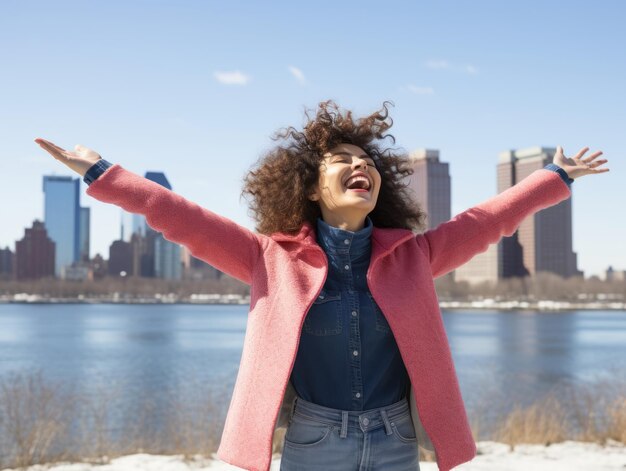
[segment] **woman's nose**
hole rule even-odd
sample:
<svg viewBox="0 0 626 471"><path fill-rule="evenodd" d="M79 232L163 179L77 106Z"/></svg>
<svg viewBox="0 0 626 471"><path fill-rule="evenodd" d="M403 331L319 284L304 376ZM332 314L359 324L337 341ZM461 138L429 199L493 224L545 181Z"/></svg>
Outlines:
<svg viewBox="0 0 626 471"><path fill-rule="evenodd" d="M355 163L356 163L355 168L361 168L367 170L367 162L361 159L357 159Z"/></svg>

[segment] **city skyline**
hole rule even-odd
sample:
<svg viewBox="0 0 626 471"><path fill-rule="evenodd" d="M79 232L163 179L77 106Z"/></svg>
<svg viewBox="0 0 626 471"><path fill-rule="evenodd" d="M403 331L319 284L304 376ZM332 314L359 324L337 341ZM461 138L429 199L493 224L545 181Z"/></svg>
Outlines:
<svg viewBox="0 0 626 471"><path fill-rule="evenodd" d="M514 5L491 1L474 4L408 4L391 1L383 8L373 2L319 2L295 6L288 2L242 5L160 1L145 5L116 1L96 5L71 2L8 2L0 18L0 62L7 73L0 76L0 139L0 197L3 202L0 247L12 247L35 218L43 219L43 198L39 191L41 175L75 176L32 142L35 137L46 138L68 149L79 143L139 174L157 169L167 174L181 195L252 230L254 223L240 194L244 175L273 144L270 136L283 126L302 127L305 107L313 110L321 100L333 99L359 117L380 109L384 100L391 100L395 147L408 153L417 148L438 149L443 160L450 163L452 216L497 194L495 163L499 154L510 149L562 146L569 157L585 146L603 151L611 172L579 178L572 185L573 248L586 275L601 275L608 266L626 269L626 229L618 217L626 192L622 184L624 143L626 65L619 44L626 44L625 5L621 2L550 4L534 1ZM90 254L101 253L119 234L119 208L95 202L85 195L80 203L91 208L92 234Z"/></svg>
<svg viewBox="0 0 626 471"><path fill-rule="evenodd" d="M523 276L541 271L549 271L564 277L583 275L583 271L577 269L577 254L572 251L571 197L557 206L545 209L525 220L513 236L504 238L457 269L455 278L473 283L488 280L492 282L511 276ZM182 247L163 238L162 234L150 228L143 215L129 213L120 208L120 236L109 243L108 250L98 253L106 259L109 255L109 274L120 273L170 279L181 279ZM78 190L79 180L75 178L43 175L47 219L52 221L51 229L46 227L49 236L56 244L56 277L60 276L68 262L83 261L83 247L90 246L89 208L81 207ZM416 149L408 155L414 172L405 181L413 196L427 214L425 230L430 230L451 218L450 206L451 180L449 173L449 163L441 160L437 149ZM497 164L498 194L518 183L533 172L552 162L556 149L535 147L501 152ZM173 191L172 186L164 172L148 171L143 176ZM65 205L80 211L71 212L63 211ZM72 216L69 221L65 212ZM73 258L68 252L74 250Z"/></svg>

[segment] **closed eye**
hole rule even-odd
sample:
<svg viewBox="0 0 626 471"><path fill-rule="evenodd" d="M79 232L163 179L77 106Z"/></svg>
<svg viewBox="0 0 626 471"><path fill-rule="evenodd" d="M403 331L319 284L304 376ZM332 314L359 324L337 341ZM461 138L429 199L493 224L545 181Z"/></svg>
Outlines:
<svg viewBox="0 0 626 471"><path fill-rule="evenodd" d="M332 163L351 163L351 159L347 157L340 157L332 159ZM376 166L373 160L369 158L365 159L367 163L368 166L373 167L375 168Z"/></svg>

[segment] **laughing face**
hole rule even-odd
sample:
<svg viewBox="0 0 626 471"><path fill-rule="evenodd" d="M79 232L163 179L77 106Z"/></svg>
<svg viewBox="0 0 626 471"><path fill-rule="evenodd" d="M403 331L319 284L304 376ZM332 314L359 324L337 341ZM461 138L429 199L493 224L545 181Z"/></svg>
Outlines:
<svg viewBox="0 0 626 471"><path fill-rule="evenodd" d="M381 184L381 176L375 166L374 160L365 153L360 147L350 144L340 144L325 154L321 163L318 186L308 198L319 203L322 214L322 219L328 224L345 230L356 231L363 228L366 217L375 207Z"/></svg>

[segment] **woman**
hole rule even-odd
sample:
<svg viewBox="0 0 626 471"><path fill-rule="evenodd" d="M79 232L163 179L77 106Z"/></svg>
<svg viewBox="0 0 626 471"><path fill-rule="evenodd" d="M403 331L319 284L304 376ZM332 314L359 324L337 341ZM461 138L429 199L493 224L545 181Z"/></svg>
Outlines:
<svg viewBox="0 0 626 471"><path fill-rule="evenodd" d="M448 470L473 458L476 454L432 280L453 270L503 237L512 235L523 219L570 196L569 183L582 175L606 172L600 151L583 158L588 148L567 159L559 146L553 164L535 172L511 188L431 230L422 233L424 213L408 196L402 179L412 173L405 158L382 146L392 123L387 108L356 121L331 101L323 102L301 132L290 127L274 136L285 142L267 153L245 179L244 194L249 195L258 231L253 232L115 164L103 160L95 151L79 146L71 153L41 138L34 140L54 157L85 177L90 196L145 216L148 224L169 240L187 246L192 254L251 286L251 301L241 362L218 453L220 459L246 469L264 471L270 468L273 433L283 422L278 413L288 413L281 470L419 470L417 442L434 447L439 469Z"/></svg>

